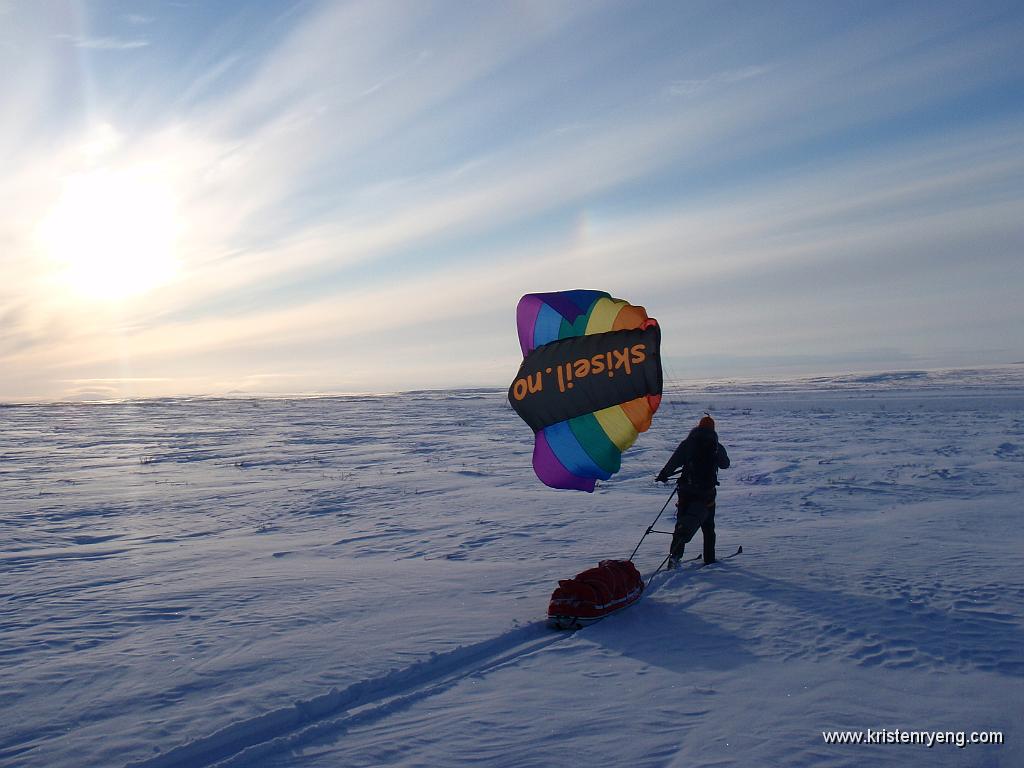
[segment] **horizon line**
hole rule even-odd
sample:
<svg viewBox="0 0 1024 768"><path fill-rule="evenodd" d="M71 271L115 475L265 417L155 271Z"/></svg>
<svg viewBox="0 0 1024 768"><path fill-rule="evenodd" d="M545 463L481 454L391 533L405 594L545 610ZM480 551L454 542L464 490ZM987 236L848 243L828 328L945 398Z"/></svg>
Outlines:
<svg viewBox="0 0 1024 768"><path fill-rule="evenodd" d="M34 407L52 405L109 405L166 401L222 400L242 401L247 400L298 400L396 397L418 394L465 393L495 393L507 390L505 385L469 385L460 387L415 388L406 390L350 391L247 392L234 390L220 393L186 393L173 395L134 396L118 398L84 398L0 400L0 407ZM684 391L696 385L707 385L731 383L753 385L760 384L809 383L823 379L840 380L847 377L868 376L902 376L965 372L995 372L1000 370L1024 366L1024 361L1014 361L1008 363L967 366L949 366L890 369L864 369L775 376L726 376L690 379L685 382L675 381L664 383L663 391Z"/></svg>

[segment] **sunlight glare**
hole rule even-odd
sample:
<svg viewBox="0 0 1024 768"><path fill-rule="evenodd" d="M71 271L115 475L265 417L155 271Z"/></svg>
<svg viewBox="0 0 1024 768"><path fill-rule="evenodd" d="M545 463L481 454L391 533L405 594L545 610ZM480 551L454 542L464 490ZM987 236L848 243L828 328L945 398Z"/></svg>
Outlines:
<svg viewBox="0 0 1024 768"><path fill-rule="evenodd" d="M117 300L139 295L169 281L176 271L175 242L179 229L174 198L170 186L156 167L126 169L99 169L69 177L59 198L41 226L41 238L45 249L71 290L84 297L101 300Z"/></svg>

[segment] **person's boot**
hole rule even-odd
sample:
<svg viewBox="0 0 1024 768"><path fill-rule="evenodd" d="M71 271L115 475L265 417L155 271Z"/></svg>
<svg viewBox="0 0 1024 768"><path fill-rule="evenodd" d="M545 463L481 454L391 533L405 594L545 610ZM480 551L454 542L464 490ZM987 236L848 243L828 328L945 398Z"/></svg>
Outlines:
<svg viewBox="0 0 1024 768"><path fill-rule="evenodd" d="M685 544L681 544L678 548L674 548L670 550L669 558L666 564L666 568L670 570L677 568L682 560L685 549Z"/></svg>

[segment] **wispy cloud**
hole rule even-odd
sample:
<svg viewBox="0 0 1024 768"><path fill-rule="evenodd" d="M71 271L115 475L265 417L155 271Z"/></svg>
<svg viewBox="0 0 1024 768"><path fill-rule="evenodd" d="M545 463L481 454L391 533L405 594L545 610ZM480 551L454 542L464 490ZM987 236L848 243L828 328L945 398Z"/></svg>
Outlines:
<svg viewBox="0 0 1024 768"><path fill-rule="evenodd" d="M57 39L67 41L75 47L85 49L112 51L132 50L147 47L151 42L143 39L126 39L114 37L81 37L64 34L56 35Z"/></svg>
<svg viewBox="0 0 1024 768"><path fill-rule="evenodd" d="M702 78L685 79L671 83L668 88L668 94L672 96L694 96L714 87L725 86L761 76L770 70L768 66L749 66L741 68L717 72Z"/></svg>

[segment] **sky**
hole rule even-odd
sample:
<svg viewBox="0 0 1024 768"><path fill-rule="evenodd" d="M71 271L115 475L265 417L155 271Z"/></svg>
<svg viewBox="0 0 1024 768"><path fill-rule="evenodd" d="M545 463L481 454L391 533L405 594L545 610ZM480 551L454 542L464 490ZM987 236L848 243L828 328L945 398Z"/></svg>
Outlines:
<svg viewBox="0 0 1024 768"><path fill-rule="evenodd" d="M665 369L670 381L1011 364L1024 358L1024 6L1018 2L835 3L462 1L0 0L0 401L252 393L333 393L509 385L521 361L515 326L515 304L524 292L598 288L646 308L662 325Z"/></svg>

